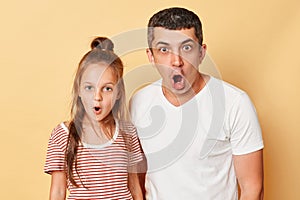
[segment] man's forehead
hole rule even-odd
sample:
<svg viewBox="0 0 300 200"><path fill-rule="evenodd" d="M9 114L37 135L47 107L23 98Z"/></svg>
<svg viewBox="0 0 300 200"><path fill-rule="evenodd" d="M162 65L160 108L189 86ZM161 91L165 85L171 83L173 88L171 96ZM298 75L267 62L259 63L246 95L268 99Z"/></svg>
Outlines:
<svg viewBox="0 0 300 200"><path fill-rule="evenodd" d="M177 30L171 30L160 27L156 27L153 29L154 37L153 44L162 43L172 44L186 42L184 41L191 40L197 42L199 41L195 35L195 29L193 28L186 29L188 28Z"/></svg>

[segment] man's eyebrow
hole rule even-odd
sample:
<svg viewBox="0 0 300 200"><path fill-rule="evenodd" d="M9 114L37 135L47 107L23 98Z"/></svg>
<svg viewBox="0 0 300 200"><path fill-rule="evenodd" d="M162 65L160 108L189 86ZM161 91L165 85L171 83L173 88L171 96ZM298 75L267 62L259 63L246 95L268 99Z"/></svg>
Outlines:
<svg viewBox="0 0 300 200"><path fill-rule="evenodd" d="M154 45L169 45L169 43L161 41L159 41Z"/></svg>
<svg viewBox="0 0 300 200"><path fill-rule="evenodd" d="M188 42L196 43L194 40L189 38L189 39L183 41L181 44L190 43Z"/></svg>
<svg viewBox="0 0 300 200"><path fill-rule="evenodd" d="M181 44L185 44L190 42L195 43L196 43L193 39L189 38L181 42ZM167 45L165 46L171 45L169 43L161 41L158 41L155 45L155 46L160 45Z"/></svg>

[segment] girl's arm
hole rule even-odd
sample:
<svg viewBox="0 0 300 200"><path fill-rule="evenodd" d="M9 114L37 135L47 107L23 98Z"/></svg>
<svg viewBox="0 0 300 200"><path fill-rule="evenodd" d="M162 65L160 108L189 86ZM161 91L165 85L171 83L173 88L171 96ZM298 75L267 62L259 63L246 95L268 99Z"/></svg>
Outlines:
<svg viewBox="0 0 300 200"><path fill-rule="evenodd" d="M128 173L128 183L129 189L131 193L134 200L142 200L144 199L143 196L142 190L140 185L139 178L137 173Z"/></svg>
<svg viewBox="0 0 300 200"><path fill-rule="evenodd" d="M53 171L51 175L52 179L51 177L50 197L49 200L65 200L66 198L67 181L66 177L66 173L63 171Z"/></svg>
<svg viewBox="0 0 300 200"><path fill-rule="evenodd" d="M145 197L146 192L145 189L145 177L147 170L147 161L145 156L143 154L142 156L142 161L139 162L129 167L128 180L129 189L132 195L134 200L143 200L147 199Z"/></svg>

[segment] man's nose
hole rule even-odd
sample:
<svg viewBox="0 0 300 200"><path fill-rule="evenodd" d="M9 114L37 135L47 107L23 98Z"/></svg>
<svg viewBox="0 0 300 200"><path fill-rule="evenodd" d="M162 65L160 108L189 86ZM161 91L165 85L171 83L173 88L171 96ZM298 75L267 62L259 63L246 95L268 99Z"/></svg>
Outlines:
<svg viewBox="0 0 300 200"><path fill-rule="evenodd" d="M183 60L181 56L178 52L175 52L171 54L171 58L172 66L175 67L182 67L183 65Z"/></svg>

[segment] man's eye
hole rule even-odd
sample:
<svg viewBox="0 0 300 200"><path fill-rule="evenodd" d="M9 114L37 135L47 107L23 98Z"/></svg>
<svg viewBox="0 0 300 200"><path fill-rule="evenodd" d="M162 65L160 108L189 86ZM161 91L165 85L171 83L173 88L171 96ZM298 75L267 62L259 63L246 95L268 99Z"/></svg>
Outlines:
<svg viewBox="0 0 300 200"><path fill-rule="evenodd" d="M191 45L184 45L183 48L184 51L190 51L192 49Z"/></svg>
<svg viewBox="0 0 300 200"><path fill-rule="evenodd" d="M159 48L159 51L164 53L169 51L168 48L164 47L160 47L162 48Z"/></svg>

